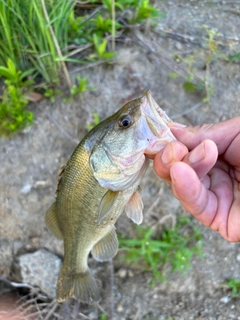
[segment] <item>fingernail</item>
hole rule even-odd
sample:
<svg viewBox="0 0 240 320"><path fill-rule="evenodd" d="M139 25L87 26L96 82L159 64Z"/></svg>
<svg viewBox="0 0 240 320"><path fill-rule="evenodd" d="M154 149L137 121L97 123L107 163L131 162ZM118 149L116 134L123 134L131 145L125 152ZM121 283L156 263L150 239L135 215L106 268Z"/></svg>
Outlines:
<svg viewBox="0 0 240 320"><path fill-rule="evenodd" d="M186 127L186 125L175 122L170 122L168 125L169 127L174 128L182 128Z"/></svg>
<svg viewBox="0 0 240 320"><path fill-rule="evenodd" d="M171 145L167 145L169 146L166 146L164 150L161 158L163 163L166 164L168 164L172 162L173 158L173 150Z"/></svg>
<svg viewBox="0 0 240 320"><path fill-rule="evenodd" d="M202 160L205 156L205 150L204 145L202 142L199 146L190 153L189 160L192 164L194 164Z"/></svg>

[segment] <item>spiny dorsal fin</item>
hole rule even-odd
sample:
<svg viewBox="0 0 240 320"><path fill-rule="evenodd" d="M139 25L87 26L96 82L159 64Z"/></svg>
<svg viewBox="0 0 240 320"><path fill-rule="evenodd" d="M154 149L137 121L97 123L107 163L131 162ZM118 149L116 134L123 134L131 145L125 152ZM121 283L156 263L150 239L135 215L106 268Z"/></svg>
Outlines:
<svg viewBox="0 0 240 320"><path fill-rule="evenodd" d="M99 261L106 261L114 257L117 252L118 248L118 241L116 233L114 229L114 227L112 227L110 231L94 246L91 252L94 258Z"/></svg>
<svg viewBox="0 0 240 320"><path fill-rule="evenodd" d="M54 202L51 207L47 210L45 217L45 222L49 229L57 238L62 239L63 239L63 236L59 228L57 218L57 209L56 202Z"/></svg>
<svg viewBox="0 0 240 320"><path fill-rule="evenodd" d="M56 194L59 192L62 180L63 175L66 167L68 165L66 164L64 165L60 168L60 169L58 173L58 182L56 192Z"/></svg>
<svg viewBox="0 0 240 320"><path fill-rule="evenodd" d="M137 191L135 191L129 200L125 208L125 210L127 217L131 219L134 223L138 224L138 225L142 223L143 217L143 204L140 192L141 191L140 186Z"/></svg>
<svg viewBox="0 0 240 320"><path fill-rule="evenodd" d="M101 201L99 206L98 219L98 225L100 225L101 221L108 215L112 207L117 199L119 192L115 192L110 190L108 190L106 194L103 197Z"/></svg>

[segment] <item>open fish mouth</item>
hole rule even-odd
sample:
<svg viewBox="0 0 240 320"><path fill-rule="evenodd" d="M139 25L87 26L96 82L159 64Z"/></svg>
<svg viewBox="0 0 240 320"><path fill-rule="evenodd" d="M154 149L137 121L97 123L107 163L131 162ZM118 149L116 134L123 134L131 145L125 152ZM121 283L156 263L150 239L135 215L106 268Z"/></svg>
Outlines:
<svg viewBox="0 0 240 320"><path fill-rule="evenodd" d="M144 93L143 98L140 98L141 104L141 111L142 115L141 120L141 135L148 139L149 143L147 147L144 152L146 156L153 156L159 151L168 143L172 141L177 140L176 139L171 132L168 124L173 121L169 118L166 114L159 106L152 97L149 90Z"/></svg>

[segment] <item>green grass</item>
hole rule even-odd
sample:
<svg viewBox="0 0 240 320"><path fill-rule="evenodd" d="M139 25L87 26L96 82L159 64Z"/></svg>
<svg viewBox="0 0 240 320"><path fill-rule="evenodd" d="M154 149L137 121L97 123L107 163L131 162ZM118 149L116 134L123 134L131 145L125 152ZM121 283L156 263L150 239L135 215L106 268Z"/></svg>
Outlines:
<svg viewBox="0 0 240 320"><path fill-rule="evenodd" d="M2 100L0 103L0 135L5 136L9 136L23 129L29 125L33 123L33 113L26 109L28 102L23 93L20 89L13 85L7 85L3 93Z"/></svg>
<svg viewBox="0 0 240 320"><path fill-rule="evenodd" d="M230 279L225 283L227 286L231 291L231 296L234 298L240 295L240 280L236 279Z"/></svg>
<svg viewBox="0 0 240 320"><path fill-rule="evenodd" d="M42 87L45 92L44 96L54 101L54 95L59 91L55 87L60 85L62 78L68 85L71 96L81 95L84 91L93 89L86 78L78 78L76 84L72 85L67 67L71 62L82 64L103 60L109 60L115 56L115 37L118 31L124 32L128 25L141 24L147 19L152 21L161 16L160 12L151 5L148 0L120 0L116 1L110 0L92 0L81 2L69 0L0 0L0 76L4 83L3 94L0 98L2 107L1 116L2 123L0 133L4 131L3 127L10 131L16 132L32 122L32 115L26 111L27 101L24 94L29 88L29 83L24 80L32 79L33 85L37 81L42 83ZM11 75L9 60L15 72ZM20 102L14 107L17 96ZM15 81L11 76L16 76ZM5 82L10 80L11 84Z"/></svg>
<svg viewBox="0 0 240 320"><path fill-rule="evenodd" d="M126 239L123 235L119 241L119 246L124 252L123 260L127 262L143 266L145 270L152 272L152 284L154 284L158 281L166 280L167 275L163 273L163 266L169 263L171 272L177 270L184 273L190 266L190 261L194 254L198 253L200 256L202 252L201 236L200 232L192 223L190 219L180 217L174 228L165 230L159 239L153 238L153 230L145 227L136 227L136 238L132 239Z"/></svg>
<svg viewBox="0 0 240 320"><path fill-rule="evenodd" d="M31 90L32 81L28 80L24 80L27 75L32 72L29 70L23 73L21 71L17 70L12 60L8 59L7 63L7 67L0 67L0 75L4 76L5 80L5 86L1 97L0 106L0 135L4 136L8 136L15 133L29 125L33 122L33 113L26 109L28 102L25 93L26 89Z"/></svg>
<svg viewBox="0 0 240 320"><path fill-rule="evenodd" d="M161 14L156 9L151 6L148 0L121 0L117 1L107 0L98 1L90 0L77 5L77 1L71 0L1 0L0 5L0 66L7 66L7 59L11 59L18 70L23 71L34 68L35 72L43 77L47 83L58 83L62 70L62 63L69 61L73 61L81 63L86 63L89 54L86 50L81 58L70 58L79 45L86 44L92 44L96 55L95 59L110 58L114 55L106 50L108 41L107 37L111 35L115 36L117 30L123 28L123 24L118 19L129 24L141 23L147 19L153 19ZM133 19L128 19L126 13L131 10ZM94 14L96 8L100 9ZM87 9L84 7L88 4Z"/></svg>
<svg viewBox="0 0 240 320"><path fill-rule="evenodd" d="M13 62L17 69L24 71L32 68L43 77L46 82L59 82L59 77L60 65L59 56L50 31L49 25L43 11L43 0L2 0L0 3L0 23L2 27L0 30L0 65L6 66L6 59L10 58ZM68 44L68 18L74 6L74 1L58 0L48 0L46 4L48 15L60 48L67 48Z"/></svg>

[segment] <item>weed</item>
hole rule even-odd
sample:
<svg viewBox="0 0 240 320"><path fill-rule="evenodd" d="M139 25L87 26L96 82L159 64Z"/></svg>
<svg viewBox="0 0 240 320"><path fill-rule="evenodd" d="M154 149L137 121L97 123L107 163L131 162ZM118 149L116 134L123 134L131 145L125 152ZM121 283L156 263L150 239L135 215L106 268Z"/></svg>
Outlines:
<svg viewBox="0 0 240 320"><path fill-rule="evenodd" d="M31 80L25 80L29 75L33 74L34 70L35 69L30 69L24 72L21 72L19 69L18 71L13 61L9 58L7 61L7 65L5 68L4 66L0 66L0 76L1 76L6 79L5 82L7 84L16 86L18 88L23 88L34 82Z"/></svg>
<svg viewBox="0 0 240 320"><path fill-rule="evenodd" d="M141 264L147 270L152 272L153 277L152 284L154 284L158 281L166 280L166 275L162 273L162 268L167 262L171 267L171 272L177 270L183 273L190 265L190 260L195 253L201 254L201 237L200 232L197 228L193 226L190 219L180 217L178 222L174 228L165 230L162 234L160 239L153 239L153 229L150 229L142 227L137 227L136 232L136 239L126 239L123 235L119 241L120 247L125 253L122 259L129 263ZM192 245L192 241L198 242Z"/></svg>
<svg viewBox="0 0 240 320"><path fill-rule="evenodd" d="M120 0L116 1L108 0L96 1L92 0L88 3L93 5L93 10L78 10L74 0L65 1L65 0L38 1L32 0L27 1L7 0L0 1L0 24L5 27L0 28L0 65L6 66L6 57L11 59L19 70L27 70L32 67L41 75L47 83L58 83L62 63L68 60L71 52L70 45L75 44L93 44L97 54L97 58L103 59L111 58L113 55L106 51L107 41L105 37L109 35L115 36L116 30L122 28L122 24L119 20L124 16L123 11L132 10L135 14L135 18L132 24L143 21L149 18L153 18L157 15L158 10L149 5L149 0ZM63 58L61 51L65 53ZM80 64L84 61L79 60ZM89 12L86 16L85 12Z"/></svg>
<svg viewBox="0 0 240 320"><path fill-rule="evenodd" d="M94 112L93 115L93 123L89 125L86 126L87 129L90 130L98 124L100 123L100 118L97 112Z"/></svg>
<svg viewBox="0 0 240 320"><path fill-rule="evenodd" d="M95 54L91 55L91 58L95 58L95 57L99 59L108 59L113 57L116 55L112 52L106 52L107 46L107 40L105 39L102 41L100 41L96 33L95 35L94 33L93 37L93 41L95 50L97 54Z"/></svg>
<svg viewBox="0 0 240 320"><path fill-rule="evenodd" d="M208 103L211 97L214 93L214 87L210 80L210 65L220 58L226 60L228 59L224 54L220 52L219 46L223 44L216 39L221 35L217 33L214 29L209 28L206 26L202 26L206 33L206 37L203 38L204 42L204 46L199 50L185 57L180 56L179 54L175 54L175 58L179 61L183 62L186 66L186 74L187 72L186 80L183 84L184 91L191 93L197 91L204 91L204 95L203 102ZM195 67L197 62L202 55L204 58L204 72L203 76L199 75ZM172 78L176 78L174 73L169 76Z"/></svg>
<svg viewBox="0 0 240 320"><path fill-rule="evenodd" d="M84 92L90 90L94 90L97 88L89 86L88 85L88 78L84 77L82 78L79 76L77 76L77 80L76 78L77 84L73 85L70 91L71 95L75 96L76 95L80 95Z"/></svg>
<svg viewBox="0 0 240 320"><path fill-rule="evenodd" d="M10 58L7 62L7 67L0 66L0 76L5 77L5 86L3 89L3 94L0 98L1 98L0 107L0 135L8 136L18 131L23 129L27 126L32 123L33 119L33 113L26 110L26 107L28 103L24 93L27 89L32 90L28 88L33 82L30 80L26 80L27 76L32 73L31 69L23 73L17 69L14 63Z"/></svg>
<svg viewBox="0 0 240 320"><path fill-rule="evenodd" d="M98 320L106 320L107 318L106 314L104 313L103 312L100 316L100 319Z"/></svg>
<svg viewBox="0 0 240 320"><path fill-rule="evenodd" d="M123 29L123 25L139 23L147 19L153 19L159 12L149 4L149 0L92 0L78 3L74 0L53 0L49 1L43 0L36 1L32 0L1 0L0 5L0 75L5 81L6 87L2 98L1 127L14 132L19 128L23 127L32 121L32 114L26 111L26 100L23 92L30 83L26 78L30 76L34 79L36 75L42 77L47 87L55 85L59 85L62 72L63 72L72 96L79 94L87 90L93 90L88 86L87 78L78 78L78 83L72 86L66 66L66 62L86 63L90 61L112 59L115 55L115 40L116 30ZM53 102L59 91L50 88L45 90L44 96L49 98ZM127 21L127 11L133 12L134 19ZM112 37L112 52L109 51L108 40ZM18 96L19 100L14 111L14 102ZM81 55L81 59L71 57L78 53ZM84 44L86 48L78 47ZM6 121L2 118L6 115Z"/></svg>
<svg viewBox="0 0 240 320"><path fill-rule="evenodd" d="M33 122L33 113L25 109L28 103L21 89L13 85L8 84L4 90L1 103L0 101L0 134L3 136L8 136L13 134L18 131L23 129L29 125Z"/></svg>
<svg viewBox="0 0 240 320"><path fill-rule="evenodd" d="M238 296L239 294L240 296L240 280L234 279L229 279L225 284L227 285L230 290L231 288L231 296L234 298Z"/></svg>
<svg viewBox="0 0 240 320"><path fill-rule="evenodd" d="M44 89L44 97L48 98L52 104L53 103L55 102L55 97L58 96L62 95L62 91L61 90L57 90L52 88L46 87L42 88Z"/></svg>
<svg viewBox="0 0 240 320"><path fill-rule="evenodd" d="M6 65L6 57L11 58L15 65L20 70L27 70L32 67L43 76L46 82L58 82L61 62L58 55L55 42L54 41L44 14L42 4L45 2L32 0L28 1L4 0L0 2L0 23L5 27L0 29L0 65ZM56 0L46 1L48 15L57 41L60 48L67 48L68 42L68 17L74 6L74 1Z"/></svg>
<svg viewBox="0 0 240 320"><path fill-rule="evenodd" d="M228 56L228 60L232 62L239 63L240 63L240 53L235 53L237 54L230 55Z"/></svg>
<svg viewBox="0 0 240 320"><path fill-rule="evenodd" d="M166 15L164 13L160 13L159 10L158 10L149 4L149 0L141 0L139 1L135 1L136 5L136 10L134 19L134 23L138 23L141 22L146 19L153 19L163 17Z"/></svg>

